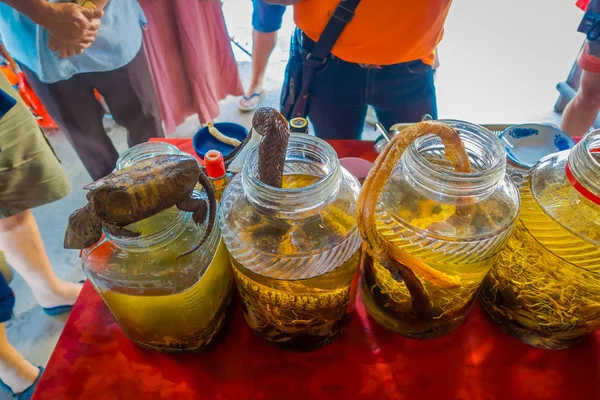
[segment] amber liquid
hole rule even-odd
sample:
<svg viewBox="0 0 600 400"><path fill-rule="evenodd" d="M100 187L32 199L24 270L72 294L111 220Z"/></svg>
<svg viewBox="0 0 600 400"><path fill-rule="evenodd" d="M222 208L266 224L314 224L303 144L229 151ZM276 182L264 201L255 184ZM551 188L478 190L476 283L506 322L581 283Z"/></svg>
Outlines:
<svg viewBox="0 0 600 400"><path fill-rule="evenodd" d="M402 227L398 228L401 234L389 226L397 226L387 214L378 214L376 222L378 231L385 240L421 261L432 270L452 284L446 286L433 282L407 265L395 266L391 264L386 266L366 255L361 279L361 297L369 314L381 325L390 330L405 336L421 339L435 338L446 334L457 328L465 320L476 297L485 276L491 267L493 258L506 233L473 244L447 241L425 240ZM445 221L455 213L455 207L447 205L431 206L436 203L428 199L417 203L412 200L410 205L400 205L396 213L413 225L424 229L431 224ZM480 229L491 220L502 221L501 210L487 211L477 204L471 228ZM476 248L482 252L472 251Z"/></svg>
<svg viewBox="0 0 600 400"><path fill-rule="evenodd" d="M214 338L224 325L227 309L231 299L232 285L232 277L228 253L222 241L210 265L198 282L191 287L178 293L162 293L156 290L131 293L130 289L113 287L103 293L104 300L129 338L142 347L165 352L185 352L201 350L213 342Z"/></svg>
<svg viewBox="0 0 600 400"><path fill-rule="evenodd" d="M413 306L416 300L412 296L404 282L404 277L395 269L385 267L368 256L365 261L362 277L361 290L361 297L369 314L381 325L388 329L406 336L422 339L435 338L451 332L461 324L467 316L482 281L491 264L491 260L475 263L458 265L439 263L427 263L430 267L455 277L460 280L460 286L456 288L440 288L423 278L416 277L422 284L430 303L422 312L416 312Z"/></svg>
<svg viewBox="0 0 600 400"><path fill-rule="evenodd" d="M328 272L321 275L304 279L275 279L255 273L232 259L234 274L237 287L243 301L244 314L247 322L257 335L276 347L298 351L308 351L325 346L342 333L349 320L354 304L356 286L352 289L352 281L356 282L360 251L357 251L351 258ZM264 221L260 221L255 227L249 227L248 240L261 240L278 242L281 255L297 256L299 249L304 248L293 232L278 232ZM315 222L346 234L349 226L354 225L346 219L354 219L353 215L343 215L337 210L328 210ZM284 176L283 188L301 188L316 182L322 178L315 176L294 174ZM310 224L304 226L302 236L311 232Z"/></svg>
<svg viewBox="0 0 600 400"><path fill-rule="evenodd" d="M228 173L226 175L220 178L215 178L209 177L211 183L215 194L215 198L220 201L223 193L228 184L229 184L235 175Z"/></svg>
<svg viewBox="0 0 600 400"><path fill-rule="evenodd" d="M360 252L356 252L353 257L331 272L314 278L299 280L279 280L265 277L254 273L234 261L234 274L238 290L242 298L245 317L248 324L259 337L276 346L287 350L308 351L325 346L342 333L349 319L354 303L354 293L351 289L352 279L358 268Z"/></svg>
<svg viewBox="0 0 600 400"><path fill-rule="evenodd" d="M521 190L522 197L521 220L506 246L499 254L490 273L485 279L481 299L481 303L488 314L504 331L533 346L549 349L564 349L582 341L591 332L600 327L600 248L571 233L548 216L539 205L526 184ZM568 213L586 213L586 209L577 209L566 203L563 209ZM559 191L572 189L560 187L551 189L548 194L561 199ZM589 218L599 218L598 213L590 209Z"/></svg>

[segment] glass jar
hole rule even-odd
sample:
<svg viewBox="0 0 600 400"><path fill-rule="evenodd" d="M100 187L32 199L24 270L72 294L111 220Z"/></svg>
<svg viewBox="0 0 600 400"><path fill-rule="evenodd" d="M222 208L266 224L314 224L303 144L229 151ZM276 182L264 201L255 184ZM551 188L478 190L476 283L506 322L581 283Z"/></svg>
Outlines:
<svg viewBox="0 0 600 400"><path fill-rule="evenodd" d="M583 340L587 335L600 327L600 131L594 131L571 150L557 153L545 157L531 170L530 175L521 187L522 204L518 226L504 249L499 255L484 285L481 300L485 310L502 329L528 344L542 348L557 349L567 348Z"/></svg>
<svg viewBox="0 0 600 400"><path fill-rule="evenodd" d="M358 231L355 216L355 208L360 188L358 181L341 166L333 148L321 139L303 134L292 133L288 144L282 189L269 186L258 180L258 145L249 150L243 169L226 188L221 201L220 220L224 240L231 255L236 283L242 299L246 321L257 334L268 342L281 348L300 350L309 350L326 345L343 331L353 309L356 286L351 283L356 280L362 240Z"/></svg>
<svg viewBox="0 0 600 400"><path fill-rule="evenodd" d="M467 151L472 169L470 173L455 172L450 161L444 156L444 146L437 135L424 135L408 147L393 170L379 199L375 217L377 230L384 244L405 255L410 262L397 268L391 265L384 265L372 258L372 248L368 246L362 273L361 296L369 314L385 328L406 336L423 339L441 336L457 328L465 319L495 256L512 232L518 214L519 198L517 189L505 174L505 150L498 138L483 127L460 121L441 121L458 131ZM421 265L420 272L411 266Z"/></svg>
<svg viewBox="0 0 600 400"><path fill-rule="evenodd" d="M227 314L233 288L233 276L227 251L220 237L220 229L216 224L207 240L197 251L180 258L176 256L186 251L201 239L206 228L206 221L200 227L194 223L191 213L184 212L173 207L151 217L128 226L129 230L142 233L138 238L112 236L108 231L100 242L82 253L83 270L127 336L138 345L149 349L167 352L188 352L202 350L214 342L215 337L223 327ZM154 146L139 145L128 150L137 154L127 162L132 163L148 157L150 153L157 155L161 154L161 149ZM204 193L196 192L201 198ZM128 163L121 163L124 168Z"/></svg>

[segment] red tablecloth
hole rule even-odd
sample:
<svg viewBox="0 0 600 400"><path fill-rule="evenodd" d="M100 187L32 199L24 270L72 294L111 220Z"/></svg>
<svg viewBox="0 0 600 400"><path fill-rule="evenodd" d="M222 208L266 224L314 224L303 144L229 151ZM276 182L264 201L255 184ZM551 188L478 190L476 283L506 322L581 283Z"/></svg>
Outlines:
<svg viewBox="0 0 600 400"><path fill-rule="evenodd" d="M355 314L343 336L323 349L308 353L289 353L272 348L255 337L245 323L240 305L236 304L231 321L214 349L207 353L191 355L168 355L141 349L128 340L90 284L86 283L61 336L36 392L34 400L167 399L417 399L553 400L557 399L600 400L600 333L594 336L582 346L564 351L546 351L530 347L503 333L486 319L479 307L475 307L465 324L452 333L439 339L423 341L405 338L387 331L376 324L366 313L362 302L358 298ZM341 157L355 156L373 159L375 155L369 142L332 141ZM191 141L172 141L184 150L191 150Z"/></svg>

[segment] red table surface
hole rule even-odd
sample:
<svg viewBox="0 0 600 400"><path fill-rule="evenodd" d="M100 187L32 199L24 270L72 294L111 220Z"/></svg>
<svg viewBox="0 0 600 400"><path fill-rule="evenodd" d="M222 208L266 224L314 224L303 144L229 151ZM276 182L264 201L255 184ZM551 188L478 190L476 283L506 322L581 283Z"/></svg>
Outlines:
<svg viewBox="0 0 600 400"><path fill-rule="evenodd" d="M169 355L142 349L129 341L91 285L87 282L72 312L36 391L35 400L83 399L87 400L116 399L438 399L508 399L513 400L600 399L600 332L592 336L581 346L565 351L548 351L530 347L503 333L485 317L479 306L475 306L466 322L454 332L438 339L424 341L405 338L384 329L368 316L359 297L354 315L344 335L325 348L309 353L289 353L271 347L255 337L244 321L242 310L237 298L231 320L214 348L209 352L190 355ZM373 159L375 154L370 143L354 141L331 141L341 157L355 156ZM184 150L191 150L190 139L181 141L170 140Z"/></svg>

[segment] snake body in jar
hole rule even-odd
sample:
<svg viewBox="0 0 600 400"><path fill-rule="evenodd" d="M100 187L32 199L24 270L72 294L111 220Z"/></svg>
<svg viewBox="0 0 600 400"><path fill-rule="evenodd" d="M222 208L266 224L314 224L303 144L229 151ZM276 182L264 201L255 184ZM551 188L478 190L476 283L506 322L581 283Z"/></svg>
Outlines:
<svg viewBox="0 0 600 400"><path fill-rule="evenodd" d="M412 337L423 338L436 337L448 332L460 325L475 297L482 279L481 271L487 272L489 262L479 262L461 267L460 271L446 268L442 257L433 257L437 262L424 261L428 251L403 242L399 239L391 241L385 235L385 221L381 221L377 211L379 199L390 176L404 152L413 141L425 135L434 134L440 138L444 147L444 154L451 163L454 171L461 173L471 173L471 167L468 155L457 131L444 123L432 121L426 121L412 125L394 137L377 159L362 188L357 205L357 218L360 230L366 242L361 286L362 296L368 311L376 320L387 328ZM439 207L434 213L437 218L420 218L419 227L426 232L437 224L446 224L457 228L468 227L483 214L476 206L471 196L458 197L456 205ZM409 215L414 210L404 209ZM418 204L419 209L425 204Z"/></svg>
<svg viewBox="0 0 600 400"><path fill-rule="evenodd" d="M245 258L249 246L240 252L231 251L235 280L242 299L246 321L257 335L276 347L298 351L306 351L325 346L342 333L349 319L353 306L354 293L351 288L351 284L356 276L360 255L357 247L350 252L340 250L349 248L340 238L354 238L360 243L354 216L355 199L350 207L335 197L325 205L308 215L280 215L248 201L241 201L235 205L236 215L247 218L246 224L237 231L236 241L251 244L252 252L266 252L263 261L252 264L257 258ZM287 192L320 185L325 178L314 168L302 168L310 164L310 160L303 159L298 164L294 158L286 166L286 158L290 137L288 123L275 109L261 108L256 113L253 120L253 127L262 137L258 150L256 177L271 195L269 201L285 203ZM277 268L287 263L292 264L300 270L308 271L302 277L285 275L286 271ZM329 243L332 247L325 247L314 243ZM234 254L241 254L240 262L234 258ZM294 140L301 140L298 133Z"/></svg>

